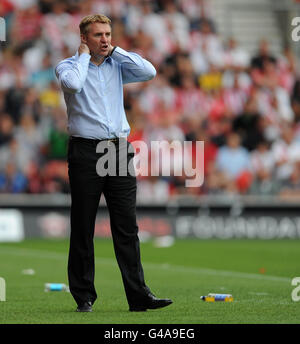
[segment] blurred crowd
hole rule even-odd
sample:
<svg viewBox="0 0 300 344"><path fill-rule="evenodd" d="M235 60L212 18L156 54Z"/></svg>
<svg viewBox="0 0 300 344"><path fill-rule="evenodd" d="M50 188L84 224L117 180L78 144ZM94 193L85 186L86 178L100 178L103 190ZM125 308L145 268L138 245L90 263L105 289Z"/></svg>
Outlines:
<svg viewBox="0 0 300 344"><path fill-rule="evenodd" d="M153 63L157 70L157 77L150 82L125 85L124 93L124 105L131 128L130 141L144 140L149 146L152 141L165 140L171 145L175 141L192 141L193 145L187 156L182 159L174 157L175 163L170 162L170 169L178 161L190 160L195 168L199 152L195 149L196 141L204 141L204 178L203 186L189 188L185 186L186 172L183 168L182 176L138 176L138 198L146 201L163 202L176 195L239 194L274 195L290 196L300 194L300 85L299 62L287 46L280 55L274 55L266 38L259 41L256 54L251 55L233 38L222 37L214 20L214 9L209 1L203 0L125 0L59 0L0 0L0 17L4 17L6 22L6 42L1 42L0 61L0 193L69 193L66 157L68 140L66 111L62 95L54 74L54 68L60 60L74 55L80 43L78 26L83 16L94 13L103 13L112 19L113 29L113 45L138 53Z"/></svg>

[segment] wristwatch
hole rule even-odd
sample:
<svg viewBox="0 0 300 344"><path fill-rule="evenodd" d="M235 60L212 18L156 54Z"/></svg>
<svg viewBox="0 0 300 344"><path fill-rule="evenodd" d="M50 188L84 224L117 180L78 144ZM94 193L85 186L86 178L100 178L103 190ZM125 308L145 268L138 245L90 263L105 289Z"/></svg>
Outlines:
<svg viewBox="0 0 300 344"><path fill-rule="evenodd" d="M116 48L116 46L114 46L114 47L109 55L110 56L111 56Z"/></svg>

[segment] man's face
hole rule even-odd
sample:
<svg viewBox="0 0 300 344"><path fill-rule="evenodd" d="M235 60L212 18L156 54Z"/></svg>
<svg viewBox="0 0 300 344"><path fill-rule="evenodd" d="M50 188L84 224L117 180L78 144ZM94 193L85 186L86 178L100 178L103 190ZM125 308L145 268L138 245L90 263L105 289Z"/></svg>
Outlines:
<svg viewBox="0 0 300 344"><path fill-rule="evenodd" d="M111 27L109 24L101 23L93 23L89 25L88 32L86 35L81 35L82 41L84 43L88 46L90 50L93 55L99 55L104 56L108 55L111 42Z"/></svg>

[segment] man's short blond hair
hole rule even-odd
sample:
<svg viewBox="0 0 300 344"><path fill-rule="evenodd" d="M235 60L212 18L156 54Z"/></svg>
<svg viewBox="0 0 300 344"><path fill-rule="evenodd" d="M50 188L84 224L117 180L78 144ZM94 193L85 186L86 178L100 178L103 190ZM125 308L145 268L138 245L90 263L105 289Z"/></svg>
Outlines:
<svg viewBox="0 0 300 344"><path fill-rule="evenodd" d="M107 16L100 14L96 14L98 15L89 15L84 17L81 21L79 25L81 35L82 34L86 34L88 33L89 25L93 23L100 23L107 24L111 25L111 21Z"/></svg>

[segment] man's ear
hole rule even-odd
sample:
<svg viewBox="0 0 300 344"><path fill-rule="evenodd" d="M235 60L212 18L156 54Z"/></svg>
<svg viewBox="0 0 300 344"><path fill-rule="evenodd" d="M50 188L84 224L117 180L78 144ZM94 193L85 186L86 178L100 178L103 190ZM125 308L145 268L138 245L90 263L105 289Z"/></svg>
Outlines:
<svg viewBox="0 0 300 344"><path fill-rule="evenodd" d="M81 43L87 44L87 35L83 34L80 35L81 39Z"/></svg>

